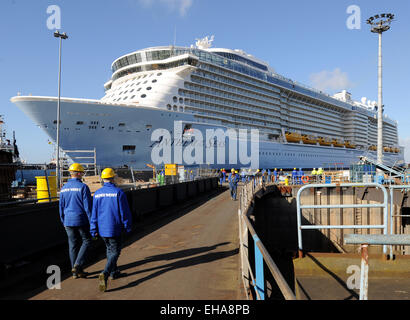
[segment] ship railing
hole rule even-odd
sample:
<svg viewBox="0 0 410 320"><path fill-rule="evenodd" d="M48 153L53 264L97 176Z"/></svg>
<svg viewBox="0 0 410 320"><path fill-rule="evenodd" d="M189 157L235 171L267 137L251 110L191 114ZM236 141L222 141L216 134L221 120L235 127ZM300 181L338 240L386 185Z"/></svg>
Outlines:
<svg viewBox="0 0 410 320"><path fill-rule="evenodd" d="M265 289L265 271L270 271L283 296L287 300L296 300L296 296L290 287L256 232L250 218L253 210L252 201L256 193L264 188L264 183L261 177L256 177L244 184L240 192L239 202L240 201L238 213L239 223L240 255L241 259L241 276L245 290L248 294L251 285L255 292L257 300L266 300ZM254 257L249 257L249 246L253 241Z"/></svg>

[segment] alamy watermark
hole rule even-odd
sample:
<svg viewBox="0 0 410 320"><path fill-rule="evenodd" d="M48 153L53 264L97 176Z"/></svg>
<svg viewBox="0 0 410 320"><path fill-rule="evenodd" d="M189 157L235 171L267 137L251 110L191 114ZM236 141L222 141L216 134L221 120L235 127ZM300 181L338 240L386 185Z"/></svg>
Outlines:
<svg viewBox="0 0 410 320"><path fill-rule="evenodd" d="M352 290L356 289L360 289L360 285L361 269L359 266L355 265L349 265L347 269L347 274L352 274L352 275L348 277L347 282L346 284L348 289Z"/></svg>
<svg viewBox="0 0 410 320"><path fill-rule="evenodd" d="M351 30L360 30L361 28L361 10L359 6L357 5L350 5L347 9L346 13L350 15L347 20L346 23L347 28Z"/></svg>
<svg viewBox="0 0 410 320"><path fill-rule="evenodd" d="M53 30L57 30L61 29L61 10L59 6L57 5L51 5L49 6L48 6L46 11L49 16L47 19L46 24L48 29Z"/></svg>
<svg viewBox="0 0 410 320"><path fill-rule="evenodd" d="M157 129L152 132L151 139L152 143L151 159L154 164L158 165L170 163L191 165L216 164L222 165L227 164L238 166L249 167L255 169L259 169L259 130L255 129L250 130L250 135L248 129L241 129L237 130L231 129L226 130L220 129L205 129L205 133L198 129L194 128L182 129L182 122L176 120L174 123L173 137L169 130L165 129Z"/></svg>
<svg viewBox="0 0 410 320"><path fill-rule="evenodd" d="M61 289L61 270L59 266L55 265L49 265L46 270L47 274L51 274L47 279L46 284L47 288L51 290L57 289Z"/></svg>

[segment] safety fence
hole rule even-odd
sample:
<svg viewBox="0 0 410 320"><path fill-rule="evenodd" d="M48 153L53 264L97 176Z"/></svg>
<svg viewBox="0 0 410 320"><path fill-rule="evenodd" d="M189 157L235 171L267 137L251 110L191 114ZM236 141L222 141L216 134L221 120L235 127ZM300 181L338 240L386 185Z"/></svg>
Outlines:
<svg viewBox="0 0 410 320"><path fill-rule="evenodd" d="M246 183L240 192L240 201L238 213L239 219L239 232L240 246L241 268L241 276L245 290L249 300L250 296L249 291L255 291L256 299L263 300L267 299L266 292L265 272L269 270L273 277L283 296L287 300L296 300L296 296L289 286L282 274L256 232L250 219L253 209L252 202L256 193L262 190L265 184L262 177L258 177L253 180Z"/></svg>

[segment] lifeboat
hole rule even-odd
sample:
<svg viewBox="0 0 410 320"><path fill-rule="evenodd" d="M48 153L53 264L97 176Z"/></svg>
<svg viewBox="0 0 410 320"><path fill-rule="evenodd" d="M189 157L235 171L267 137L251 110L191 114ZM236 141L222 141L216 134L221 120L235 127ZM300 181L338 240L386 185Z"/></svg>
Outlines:
<svg viewBox="0 0 410 320"><path fill-rule="evenodd" d="M392 149L389 147L385 147L383 148L384 152L392 152Z"/></svg>
<svg viewBox="0 0 410 320"><path fill-rule="evenodd" d="M331 146L332 144L332 140L330 138L318 137L318 141L320 145L325 146Z"/></svg>
<svg viewBox="0 0 410 320"><path fill-rule="evenodd" d="M400 149L398 148L394 148L394 153L399 153L400 151Z"/></svg>
<svg viewBox="0 0 410 320"><path fill-rule="evenodd" d="M288 132L285 133L287 142L299 143L302 139L302 138L301 134L293 132L292 133Z"/></svg>
<svg viewBox="0 0 410 320"><path fill-rule="evenodd" d="M312 135L308 135L304 134L303 136L302 134L302 140L304 144L316 145L317 143L317 139L316 137Z"/></svg>
<svg viewBox="0 0 410 320"><path fill-rule="evenodd" d="M344 145L344 142L339 139L333 139L332 142L333 146L336 147L344 147L345 143Z"/></svg>
<svg viewBox="0 0 410 320"><path fill-rule="evenodd" d="M350 141L345 141L345 147L351 149L356 149L356 145L350 143Z"/></svg>
<svg viewBox="0 0 410 320"><path fill-rule="evenodd" d="M377 151L377 146L373 145L372 144L369 148L370 151Z"/></svg>

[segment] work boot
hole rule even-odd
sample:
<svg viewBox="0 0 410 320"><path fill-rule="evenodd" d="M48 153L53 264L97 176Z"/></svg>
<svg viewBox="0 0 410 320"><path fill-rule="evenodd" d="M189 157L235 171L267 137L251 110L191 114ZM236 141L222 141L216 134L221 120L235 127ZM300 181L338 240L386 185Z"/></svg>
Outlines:
<svg viewBox="0 0 410 320"><path fill-rule="evenodd" d="M114 280L120 278L124 277L128 274L124 273L121 273L119 270L115 272L110 275L110 279Z"/></svg>
<svg viewBox="0 0 410 320"><path fill-rule="evenodd" d="M76 271L77 278L86 278L88 274L88 273L84 271L82 267L78 265L77 265L73 268L77 270Z"/></svg>
<svg viewBox="0 0 410 320"><path fill-rule="evenodd" d="M107 288L107 279L108 277L104 274L106 273L100 273L99 276L99 289L101 292L105 292Z"/></svg>
<svg viewBox="0 0 410 320"><path fill-rule="evenodd" d="M72 277L73 279L77 279L78 277L77 268L75 267L73 267L71 271L72 273Z"/></svg>

